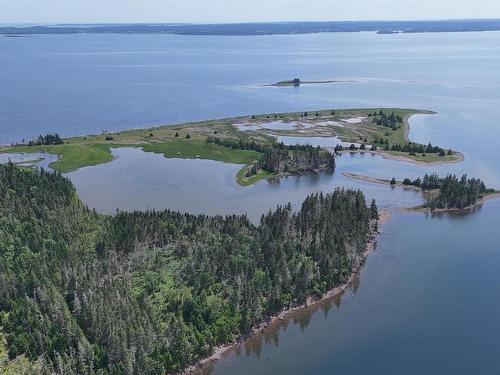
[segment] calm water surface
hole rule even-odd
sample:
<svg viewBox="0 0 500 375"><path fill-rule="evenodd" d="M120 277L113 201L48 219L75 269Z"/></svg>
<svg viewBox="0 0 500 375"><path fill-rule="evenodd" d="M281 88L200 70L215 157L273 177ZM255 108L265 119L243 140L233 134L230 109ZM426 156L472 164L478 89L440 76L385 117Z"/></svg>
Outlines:
<svg viewBox="0 0 500 375"><path fill-rule="evenodd" d="M197 37L154 35L76 35L0 38L0 143L7 143L49 132L71 135L245 114L353 107L399 107L433 109L438 115L413 117L410 137L420 143L430 142L464 152L466 162L439 166L422 167L369 155L342 155L334 175L290 177L273 184L265 181L242 189L233 179L240 166L209 161L169 159L134 148L114 149L115 161L68 174L85 203L101 211L167 208L196 213L246 213L254 220L278 203L292 202L296 208L307 194L320 190L330 191L337 186L361 187L369 198L376 198L380 205L394 212L380 237L377 252L370 256L351 292L314 310L295 314L291 321L273 327L204 371L216 374L499 374L498 345L500 338L500 254L499 250L500 201L490 201L473 213L448 215L403 214L394 209L421 203L421 194L344 178L340 172L346 171L387 178L417 177L426 172L469 174L484 179L489 186L500 189L500 74L500 33L474 33L377 35L370 33L248 37ZM259 87L263 84L299 76L302 80L343 79L357 81L325 85L305 85L298 88Z"/></svg>
<svg viewBox="0 0 500 375"><path fill-rule="evenodd" d="M498 340L500 336L500 301L498 234L500 201L490 201L472 214L435 215L398 213L384 226L383 233L379 236L377 250L369 256L364 269L349 291L340 297L324 303L310 310L296 313L287 321L278 323L229 353L223 359L205 367L201 373L214 375L329 374L493 374L498 374Z"/></svg>
<svg viewBox="0 0 500 375"><path fill-rule="evenodd" d="M86 167L67 175L74 183L80 196L92 208L113 214L117 209L128 210L160 209L167 208L193 213L222 214L247 213L252 220L257 221L263 213L279 204L292 203L297 209L306 196L317 191L331 191L336 187L347 186L363 189L369 198L375 198L382 207L416 206L422 202L421 193L410 190L394 189L388 186L375 184L368 184L344 177L340 174L343 170L367 172L367 168L371 171L378 164L382 169L387 161L373 155L355 156L345 155L338 159L336 173L283 178L276 182L263 181L248 187L242 187L237 184L235 178L237 171L243 166L207 160L187 159L165 159L162 155L144 152L136 148L112 149L116 159L109 163L93 167Z"/></svg>

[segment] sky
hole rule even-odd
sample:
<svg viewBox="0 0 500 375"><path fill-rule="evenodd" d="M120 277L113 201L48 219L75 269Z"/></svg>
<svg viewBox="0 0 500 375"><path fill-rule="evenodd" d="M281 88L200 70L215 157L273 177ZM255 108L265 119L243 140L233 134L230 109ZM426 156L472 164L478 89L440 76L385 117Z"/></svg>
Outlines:
<svg viewBox="0 0 500 375"><path fill-rule="evenodd" d="M23 23L127 23L140 22L163 23L183 22L198 23L257 22L266 21L324 21L347 20L401 20L434 19L489 18L500 18L500 0L0 0L0 23L8 24Z"/></svg>

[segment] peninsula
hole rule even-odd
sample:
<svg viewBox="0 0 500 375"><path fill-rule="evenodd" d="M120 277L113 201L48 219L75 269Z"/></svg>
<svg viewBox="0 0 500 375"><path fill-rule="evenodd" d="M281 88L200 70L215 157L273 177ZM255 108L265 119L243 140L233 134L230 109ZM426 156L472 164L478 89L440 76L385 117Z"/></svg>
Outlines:
<svg viewBox="0 0 500 375"><path fill-rule="evenodd" d="M140 147L146 152L160 153L169 158L200 158L245 165L236 178L240 184L247 185L264 178L279 177L289 174L317 173L332 170L334 163L326 153L361 152L373 152L389 158L418 163L445 163L463 160L462 153L429 144L421 145L408 140L409 118L414 115L434 113L429 111L404 109L379 108L375 109L340 109L305 112L275 113L255 115L139 129L82 136L61 139L58 135L45 135L23 143L0 147L0 152L15 153L29 153L42 152L57 155L58 159L49 166L63 174L84 167L113 161L111 149L119 147ZM285 147L276 139L281 136L299 137L306 140L310 137L330 138L337 146L321 148L302 145ZM280 154L280 161L273 166L262 159L272 151L276 155Z"/></svg>
<svg viewBox="0 0 500 375"><path fill-rule="evenodd" d="M290 205L280 206L262 216L260 224L253 225L245 215L215 216L184 214L170 211L118 212L114 215L104 215L91 211L80 201L70 180L57 173L42 171L24 171L11 163L0 166L0 218L0 243L2 250L2 281L0 285L0 363L7 374L38 374L53 373L62 366L68 374L107 373L161 374L176 373L212 354L215 348L234 342L273 317L308 301L342 290L362 264L378 230L379 215L375 201L367 204L362 191L345 189L307 196L299 211L293 212Z"/></svg>

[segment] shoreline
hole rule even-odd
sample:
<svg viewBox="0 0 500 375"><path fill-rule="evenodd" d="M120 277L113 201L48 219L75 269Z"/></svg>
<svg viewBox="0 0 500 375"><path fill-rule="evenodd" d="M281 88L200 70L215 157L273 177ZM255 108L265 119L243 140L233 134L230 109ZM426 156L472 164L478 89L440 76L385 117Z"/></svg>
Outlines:
<svg viewBox="0 0 500 375"><path fill-rule="evenodd" d="M487 201L500 198L500 191L498 191L487 194L481 198L474 204L466 207L460 208L444 208L432 209L429 207L421 207L419 206L411 208L404 208L401 210L408 212L423 212L434 213L457 212L464 212L472 210L477 207L478 207Z"/></svg>
<svg viewBox="0 0 500 375"><path fill-rule="evenodd" d="M371 183L390 186L401 187L405 189L420 191L422 190L421 188L411 185L407 185L409 186L403 185L399 180L395 185L391 185L389 180L384 179L376 177L358 174L350 172L345 172L341 172L341 176L342 175L349 178L358 180Z"/></svg>
<svg viewBox="0 0 500 375"><path fill-rule="evenodd" d="M429 207L421 206L402 208L400 210L408 212L429 212L433 213L444 212L462 212L471 210L489 200L500 198L500 191L496 191L487 193L481 198L473 205L462 208L446 208L432 209ZM411 185L403 185L399 180L395 185L391 185L389 180L384 179L370 176L362 175L354 173L348 172L341 172L342 175L349 178L355 179L366 182L371 183L396 187L411 190L425 192L422 188Z"/></svg>
<svg viewBox="0 0 500 375"><path fill-rule="evenodd" d="M345 291L351 284L358 273L361 269L367 258L370 253L375 250L377 236L382 233L381 229L386 222L391 218L391 211L384 210L379 212L379 217L377 224L378 229L367 243L365 250L357 259L348 280L344 283L328 291L318 298L308 297L304 303L283 310L276 315L268 317L262 322L253 327L249 333L240 336L232 342L225 345L214 347L213 353L209 356L199 360L194 364L175 374L182 375L192 375L196 370L200 370L204 365L219 360L226 353L232 349L242 344L251 337L263 331L277 321L285 321L292 313L311 307L334 297Z"/></svg>
<svg viewBox="0 0 500 375"><path fill-rule="evenodd" d="M432 166L453 163L464 162L465 158L464 154L458 151L454 151L454 155L458 158L451 160L447 160L427 162L412 159L412 158L400 155L394 155L381 150L372 151L372 150L344 150L339 152L340 154L349 153L355 154L356 153L369 153L374 154L380 156L385 159L394 160L408 163L419 166Z"/></svg>

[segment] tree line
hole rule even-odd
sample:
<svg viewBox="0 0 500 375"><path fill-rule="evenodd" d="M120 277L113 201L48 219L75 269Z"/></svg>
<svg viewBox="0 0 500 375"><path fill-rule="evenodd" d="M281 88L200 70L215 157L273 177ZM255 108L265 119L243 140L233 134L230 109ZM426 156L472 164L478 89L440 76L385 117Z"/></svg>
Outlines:
<svg viewBox="0 0 500 375"><path fill-rule="evenodd" d="M207 137L206 142L216 144L235 149L241 149L258 151L262 154L260 158L247 169L246 176L249 177L256 174L260 171L264 171L278 175L282 175L286 174L297 175L308 173L333 172L335 168L335 155L327 150L320 147L316 147L309 145L286 145L281 142L274 142L269 145L258 143L254 141L244 141L240 139L239 141L217 138L219 137Z"/></svg>
<svg viewBox="0 0 500 375"><path fill-rule="evenodd" d="M367 117L372 117L372 122L378 125L391 128L393 130L397 130L401 125L403 121L403 118L393 112L391 114L387 114L381 110L377 113L378 112L369 113Z"/></svg>
<svg viewBox="0 0 500 375"><path fill-rule="evenodd" d="M58 173L19 170L12 163L0 167L0 346L5 345L9 361L0 363L0 369L7 371L15 363L23 363L27 374L162 374L175 372L212 352L213 347L232 340L269 316L289 306L303 302L308 296L318 295L347 281L376 230L377 208L374 200L368 208L362 191L338 189L328 194L314 194L307 197L297 212L293 212L290 205L280 206L264 215L256 226L244 215L214 216L184 214L172 211L120 212L113 216L102 215L90 210L80 202L70 181Z"/></svg>
<svg viewBox="0 0 500 375"><path fill-rule="evenodd" d="M64 143L62 139L60 137L58 133L54 133L54 134L39 135L36 139L30 140L26 145L30 146L51 145L59 145ZM19 145L25 145L24 139L23 142ZM15 144L18 145L20 144Z"/></svg>
<svg viewBox="0 0 500 375"><path fill-rule="evenodd" d="M397 144L386 145L384 149L392 151L405 152L409 153L411 155L416 155L417 153L422 154L438 154L439 156L452 155L453 153L450 148L447 153L444 149L437 146L433 146L430 142L425 146L421 144L411 143L404 145Z"/></svg>
<svg viewBox="0 0 500 375"><path fill-rule="evenodd" d="M491 189L487 189L482 179L470 178L465 174L459 178L455 175L448 175L442 178L435 174L425 174L423 179L419 178L412 180L405 178L402 185L419 187L430 193L426 195L427 201L427 206L432 209L461 209L475 205L479 200L483 198L484 194L492 191Z"/></svg>
<svg viewBox="0 0 500 375"><path fill-rule="evenodd" d="M298 175L309 173L329 172L333 172L335 168L335 156L330 152L319 147L314 147L310 145L296 145L298 146L274 147L265 149L262 156L256 164L254 172L262 170L279 175L287 174Z"/></svg>
<svg viewBox="0 0 500 375"><path fill-rule="evenodd" d="M221 138L219 137L209 136L206 138L206 142L215 144L234 149L251 150L259 152L263 152L266 148L271 147L262 143L259 143L253 140L251 141L245 141L241 139L237 140ZM276 145L280 145L277 142ZM282 143L280 144L285 146Z"/></svg>

